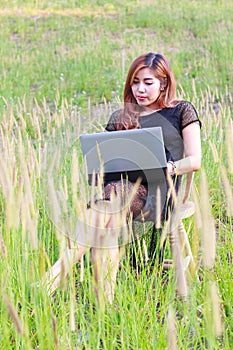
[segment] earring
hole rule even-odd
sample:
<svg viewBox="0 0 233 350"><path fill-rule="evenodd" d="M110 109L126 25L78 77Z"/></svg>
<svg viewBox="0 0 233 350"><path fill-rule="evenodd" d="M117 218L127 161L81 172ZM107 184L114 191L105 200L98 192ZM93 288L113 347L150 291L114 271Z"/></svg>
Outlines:
<svg viewBox="0 0 233 350"><path fill-rule="evenodd" d="M163 86L160 90L160 91L164 91L164 87Z"/></svg>

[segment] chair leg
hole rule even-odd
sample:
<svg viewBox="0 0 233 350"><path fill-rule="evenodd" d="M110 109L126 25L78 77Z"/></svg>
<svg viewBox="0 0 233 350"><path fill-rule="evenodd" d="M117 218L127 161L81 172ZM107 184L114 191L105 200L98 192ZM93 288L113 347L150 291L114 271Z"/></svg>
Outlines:
<svg viewBox="0 0 233 350"><path fill-rule="evenodd" d="M187 233L184 226L183 222L181 221L178 227L178 231L180 240L181 243L184 248L185 252L189 258L189 264L188 266L191 273L195 275L197 270L197 266L196 266L192 252L189 241Z"/></svg>
<svg viewBox="0 0 233 350"><path fill-rule="evenodd" d="M169 234L169 238L170 242L171 252L175 267L177 282L177 292L179 296L183 297L187 297L188 293L188 289L185 271L184 263L181 250L181 246L179 237L178 233L178 229L174 230L172 230Z"/></svg>

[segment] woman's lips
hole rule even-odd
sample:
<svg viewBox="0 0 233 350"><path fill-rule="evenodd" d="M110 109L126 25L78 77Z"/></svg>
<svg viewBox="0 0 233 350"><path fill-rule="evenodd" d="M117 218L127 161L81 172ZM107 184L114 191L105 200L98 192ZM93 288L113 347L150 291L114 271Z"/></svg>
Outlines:
<svg viewBox="0 0 233 350"><path fill-rule="evenodd" d="M137 99L141 101L145 100L147 98L144 96L137 96Z"/></svg>

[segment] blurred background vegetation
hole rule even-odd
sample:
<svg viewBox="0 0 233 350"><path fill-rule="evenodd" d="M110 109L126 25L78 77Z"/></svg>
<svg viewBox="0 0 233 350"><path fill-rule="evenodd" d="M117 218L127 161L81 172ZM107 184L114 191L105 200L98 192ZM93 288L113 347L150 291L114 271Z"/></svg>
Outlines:
<svg viewBox="0 0 233 350"><path fill-rule="evenodd" d="M3 98L9 100L12 104L17 103L18 98L29 102L34 98L41 102L45 99L49 104L53 104L58 90L61 98L65 97L74 104L83 107L91 97L92 103L100 103L103 99L112 100L116 95L122 96L125 75L132 60L140 54L151 51L164 53L169 58L178 83L188 95L193 93L193 83L198 94L208 88L213 92L232 89L233 68L232 63L232 1L190 1L172 0L162 3L158 1L119 1L0 1L1 28L0 35L1 64L0 77L0 106L4 105Z"/></svg>

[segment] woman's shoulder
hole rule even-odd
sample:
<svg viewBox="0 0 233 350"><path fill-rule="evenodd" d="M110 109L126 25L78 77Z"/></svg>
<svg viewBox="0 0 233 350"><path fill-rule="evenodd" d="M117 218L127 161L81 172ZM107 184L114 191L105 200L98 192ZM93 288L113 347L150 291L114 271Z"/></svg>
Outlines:
<svg viewBox="0 0 233 350"><path fill-rule="evenodd" d="M181 123L181 127L182 129L190 124L194 122L199 122L199 123L201 127L201 122L200 122L197 110L191 102L187 100L178 100L176 104L174 108L175 108L180 119Z"/></svg>
<svg viewBox="0 0 233 350"><path fill-rule="evenodd" d="M173 102L173 107L178 110L182 112L183 111L188 110L192 110L196 113L197 113L196 109L192 103L190 101L186 100L177 100Z"/></svg>

